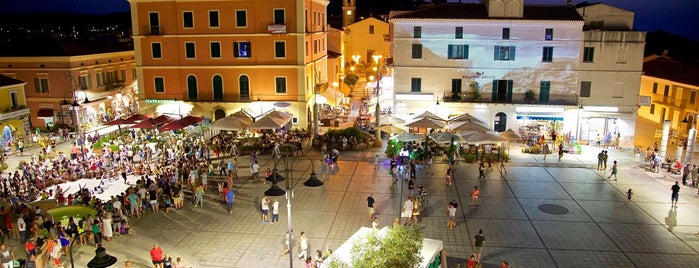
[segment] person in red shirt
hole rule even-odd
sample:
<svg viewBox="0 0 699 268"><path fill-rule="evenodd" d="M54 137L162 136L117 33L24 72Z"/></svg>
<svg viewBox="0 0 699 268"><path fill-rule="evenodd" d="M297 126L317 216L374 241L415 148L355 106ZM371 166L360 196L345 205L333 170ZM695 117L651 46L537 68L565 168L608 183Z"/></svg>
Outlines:
<svg viewBox="0 0 699 268"><path fill-rule="evenodd" d="M158 246L157 242L150 251L150 255L154 266L152 267L157 268L163 268L162 263L162 258L163 254L162 249Z"/></svg>
<svg viewBox="0 0 699 268"><path fill-rule="evenodd" d="M476 262L477 264L475 257L475 255L470 255L472 256L468 259L467 264L467 268L475 268L476 266Z"/></svg>

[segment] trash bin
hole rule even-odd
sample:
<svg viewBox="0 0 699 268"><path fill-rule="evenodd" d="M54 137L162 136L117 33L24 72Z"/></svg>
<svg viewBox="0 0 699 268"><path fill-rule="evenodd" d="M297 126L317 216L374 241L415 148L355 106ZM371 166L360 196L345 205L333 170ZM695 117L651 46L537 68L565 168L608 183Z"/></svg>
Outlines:
<svg viewBox="0 0 699 268"><path fill-rule="evenodd" d="M335 120L334 123L334 127L339 127L339 120Z"/></svg>

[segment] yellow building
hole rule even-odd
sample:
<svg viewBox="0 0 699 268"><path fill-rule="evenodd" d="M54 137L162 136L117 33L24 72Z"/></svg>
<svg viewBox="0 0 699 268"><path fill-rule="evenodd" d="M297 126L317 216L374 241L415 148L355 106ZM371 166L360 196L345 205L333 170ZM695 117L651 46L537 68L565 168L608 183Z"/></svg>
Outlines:
<svg viewBox="0 0 699 268"><path fill-rule="evenodd" d="M315 102L314 91L328 82L327 71L327 32L326 11L329 0L289 0L267 1L252 0L230 1L204 0L130 0L140 98L142 102L141 108L148 112L178 114L192 114L218 119L242 109L257 117L274 109L294 114L293 128L307 128L312 120L312 108Z"/></svg>
<svg viewBox="0 0 699 268"><path fill-rule="evenodd" d="M26 82L2 75L0 75L0 134L4 137L0 137L0 141L5 141L10 137L5 137L8 133L12 133L13 136L19 135L21 136L30 131L29 118L29 109L27 105L25 94L25 88ZM0 147L4 147L4 142Z"/></svg>
<svg viewBox="0 0 699 268"><path fill-rule="evenodd" d="M673 159L677 156L673 153L678 145L683 145L692 126L698 123L699 100L698 96L699 90L699 64L695 62L682 62L673 60L665 55L661 56L648 56L644 61L640 92L640 102L635 139L635 145L644 148L652 146L654 142L660 143L663 121L668 119L671 123L671 132L667 155Z"/></svg>
<svg viewBox="0 0 699 268"><path fill-rule="evenodd" d="M372 17L370 17L345 27L344 32L344 50L343 54L348 56L348 60L354 56L358 56L359 62L367 65L371 65L373 61L373 56L380 56L383 58L390 58L390 43L388 42L389 28L389 23Z"/></svg>

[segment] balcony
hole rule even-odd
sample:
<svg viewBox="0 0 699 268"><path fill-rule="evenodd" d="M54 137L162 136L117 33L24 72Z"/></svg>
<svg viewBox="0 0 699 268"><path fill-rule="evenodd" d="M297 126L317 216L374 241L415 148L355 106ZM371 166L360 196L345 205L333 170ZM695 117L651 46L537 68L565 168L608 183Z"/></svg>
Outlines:
<svg viewBox="0 0 699 268"><path fill-rule="evenodd" d="M286 25L280 24L271 24L273 25L268 25L268 32L271 34L284 34L287 32Z"/></svg>
<svg viewBox="0 0 699 268"><path fill-rule="evenodd" d="M494 100L492 98L490 92L480 92L480 98L474 98L473 93L469 92L459 94L460 100L454 100L452 95L450 92L443 95L442 101L451 103L455 102L470 103L481 103L504 104L538 104L564 106L578 106L578 96L569 94L549 94L549 100L546 102L541 102L538 95L535 96L534 100L529 100L525 97L525 93L513 93L510 101Z"/></svg>
<svg viewBox="0 0 699 268"><path fill-rule="evenodd" d="M20 106L16 108L8 108L3 111L0 115L0 121L2 121L22 116L29 115L30 111L28 110L30 109L25 106Z"/></svg>

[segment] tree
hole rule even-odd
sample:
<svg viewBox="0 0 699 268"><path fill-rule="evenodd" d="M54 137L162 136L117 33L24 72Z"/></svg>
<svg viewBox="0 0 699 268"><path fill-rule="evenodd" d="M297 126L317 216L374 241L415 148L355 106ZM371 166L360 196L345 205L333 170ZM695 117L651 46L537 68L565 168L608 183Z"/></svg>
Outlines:
<svg viewBox="0 0 699 268"><path fill-rule="evenodd" d="M351 94L355 86L359 80L359 75L355 73L348 73L344 78L343 83L350 87L350 94Z"/></svg>
<svg viewBox="0 0 699 268"><path fill-rule="evenodd" d="M471 81L473 82L469 85L471 92L472 101L477 102L481 100L481 96L479 90L479 85L477 81Z"/></svg>
<svg viewBox="0 0 699 268"><path fill-rule="evenodd" d="M365 237L354 242L352 250L352 267L359 268L390 267L418 267L422 261L422 257L419 253L422 248L423 234L421 229L399 225L389 229L384 233L380 230L371 232ZM347 264L341 263L331 263L330 267L347 267Z"/></svg>

